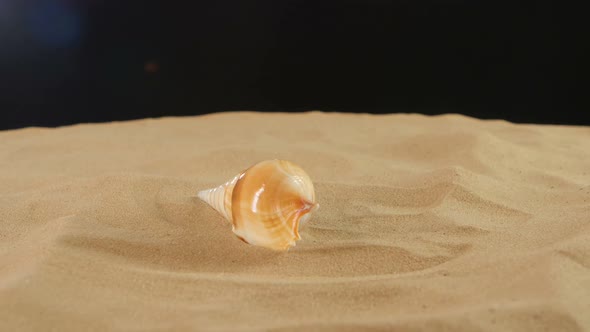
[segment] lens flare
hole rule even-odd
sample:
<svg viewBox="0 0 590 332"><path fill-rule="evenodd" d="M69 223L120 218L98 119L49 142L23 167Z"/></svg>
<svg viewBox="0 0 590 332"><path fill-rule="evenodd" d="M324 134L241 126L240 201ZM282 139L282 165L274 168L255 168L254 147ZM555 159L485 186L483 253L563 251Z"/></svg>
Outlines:
<svg viewBox="0 0 590 332"><path fill-rule="evenodd" d="M78 12L74 9L56 1L52 2L46 1L34 6L30 6L28 14L28 23L30 31L35 39L42 44L49 47L67 47L76 43L79 39L81 35L82 18Z"/></svg>

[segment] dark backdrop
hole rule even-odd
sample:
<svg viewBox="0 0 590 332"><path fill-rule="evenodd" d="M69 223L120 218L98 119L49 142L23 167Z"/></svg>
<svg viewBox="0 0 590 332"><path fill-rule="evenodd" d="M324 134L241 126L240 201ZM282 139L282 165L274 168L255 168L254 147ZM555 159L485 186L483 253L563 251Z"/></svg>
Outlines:
<svg viewBox="0 0 590 332"><path fill-rule="evenodd" d="M383 113L416 112L427 114L460 113L481 118L499 118L517 122L579 124L590 124L588 114L580 103L581 90L579 66L587 57L583 52L587 37L581 30L584 12L571 8L565 8L548 1L524 2L436 0L345 0L233 1L225 0L191 1L57 0L0 0L0 129L130 119L171 115L190 115L230 110L283 111L322 110L326 111Z"/></svg>

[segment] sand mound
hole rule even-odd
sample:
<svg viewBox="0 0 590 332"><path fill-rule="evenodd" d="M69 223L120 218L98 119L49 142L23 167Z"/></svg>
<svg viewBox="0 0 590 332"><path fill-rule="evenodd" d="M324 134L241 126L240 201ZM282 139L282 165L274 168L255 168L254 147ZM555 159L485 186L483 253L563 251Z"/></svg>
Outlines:
<svg viewBox="0 0 590 332"><path fill-rule="evenodd" d="M188 118L171 118L46 129L32 128L0 133L0 331L29 330L289 330L356 331L360 329L532 331L590 331L590 128L557 126L517 125L501 121L483 121L456 115L430 117L415 115L391 115L387 116L310 113L293 115L240 112ZM303 167L313 178L321 207L301 234L303 239L286 254L247 245L237 239L222 218L195 196L198 190L218 185L257 161L274 158L290 159Z"/></svg>

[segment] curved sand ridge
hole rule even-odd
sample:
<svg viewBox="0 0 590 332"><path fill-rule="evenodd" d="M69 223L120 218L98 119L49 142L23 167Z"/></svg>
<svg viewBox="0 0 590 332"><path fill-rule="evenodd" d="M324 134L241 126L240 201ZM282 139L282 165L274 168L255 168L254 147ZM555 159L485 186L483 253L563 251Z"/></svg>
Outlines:
<svg viewBox="0 0 590 332"><path fill-rule="evenodd" d="M169 118L46 129L32 128L0 133L0 330L230 330L315 330L354 331L361 329L448 330L541 330L578 331L590 329L590 194L590 127L517 125L502 121L483 121L456 115L430 117L413 115L279 114L237 112L186 118ZM302 240L286 254L244 244L235 237L222 217L195 197L198 190L220 184L258 160L284 158L299 164L313 177L320 208L301 232Z"/></svg>

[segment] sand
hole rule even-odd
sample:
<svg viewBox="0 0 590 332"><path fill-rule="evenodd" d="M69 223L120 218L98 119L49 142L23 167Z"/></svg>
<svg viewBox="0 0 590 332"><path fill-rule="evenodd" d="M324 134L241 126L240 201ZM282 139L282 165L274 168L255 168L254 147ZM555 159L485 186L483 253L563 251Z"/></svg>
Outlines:
<svg viewBox="0 0 590 332"><path fill-rule="evenodd" d="M347 331L370 330L429 331L590 331L590 127L543 126L480 120L457 115L429 116L410 114L386 115L354 115L313 112L292 115L237 112L194 117L153 119L103 124L84 124L53 129L31 128L0 132L0 331L186 331ZM320 208L303 231L297 246L284 253L247 245L235 237L220 215L196 198L196 191L220 184L258 160L283 158L301 165L313 179Z"/></svg>

